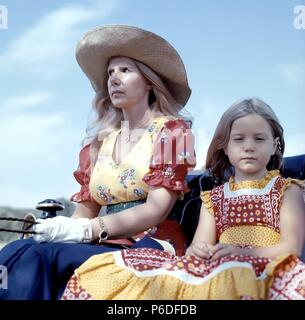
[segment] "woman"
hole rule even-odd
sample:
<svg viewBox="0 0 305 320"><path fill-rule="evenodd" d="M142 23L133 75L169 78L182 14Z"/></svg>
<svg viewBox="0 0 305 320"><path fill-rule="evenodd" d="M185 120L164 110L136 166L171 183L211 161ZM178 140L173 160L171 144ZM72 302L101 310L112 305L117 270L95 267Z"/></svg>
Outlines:
<svg viewBox="0 0 305 320"><path fill-rule="evenodd" d="M185 179L188 169L195 165L195 161L193 137L188 122L182 119L179 112L186 103L190 95L185 68L178 53L167 41L155 34L135 27L114 25L98 28L86 34L78 43L76 57L79 64L91 82L96 93L94 107L97 113L97 119L89 128L88 142L80 152L80 165L74 176L81 185L81 190L70 199L78 203L72 218L60 216L50 219L39 221L35 228L36 234L33 239L15 241L4 248L0 253L0 264L7 267L9 278L9 290L0 290L0 299L55 299L60 297L67 281L75 269L92 255L129 247L148 247L161 249L165 248L181 255L185 249L183 235L176 222L165 220L178 196L187 191L187 185ZM101 206L107 206L107 215L99 216Z"/></svg>

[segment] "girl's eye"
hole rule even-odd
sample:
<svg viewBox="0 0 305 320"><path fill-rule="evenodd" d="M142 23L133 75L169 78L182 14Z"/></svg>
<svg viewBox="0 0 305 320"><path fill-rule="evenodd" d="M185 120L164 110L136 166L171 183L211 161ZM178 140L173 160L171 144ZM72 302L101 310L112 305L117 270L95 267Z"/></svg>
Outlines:
<svg viewBox="0 0 305 320"><path fill-rule="evenodd" d="M113 72L113 70L111 69L109 70L108 71L108 76L111 76Z"/></svg>
<svg viewBox="0 0 305 320"><path fill-rule="evenodd" d="M124 73L129 71L129 68L125 67L122 69Z"/></svg>
<svg viewBox="0 0 305 320"><path fill-rule="evenodd" d="M262 138L256 138L257 141L264 141L266 139Z"/></svg>
<svg viewBox="0 0 305 320"><path fill-rule="evenodd" d="M241 138L234 138L233 141L237 141L238 142L244 140Z"/></svg>

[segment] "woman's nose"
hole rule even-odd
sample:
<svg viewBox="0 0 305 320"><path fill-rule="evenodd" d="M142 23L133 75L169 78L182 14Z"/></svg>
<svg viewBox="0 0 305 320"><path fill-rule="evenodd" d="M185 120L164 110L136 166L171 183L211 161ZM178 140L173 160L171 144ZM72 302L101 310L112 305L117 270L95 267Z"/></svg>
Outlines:
<svg viewBox="0 0 305 320"><path fill-rule="evenodd" d="M111 75L109 77L109 81L111 85L119 85L121 82L119 77L117 73L113 71Z"/></svg>

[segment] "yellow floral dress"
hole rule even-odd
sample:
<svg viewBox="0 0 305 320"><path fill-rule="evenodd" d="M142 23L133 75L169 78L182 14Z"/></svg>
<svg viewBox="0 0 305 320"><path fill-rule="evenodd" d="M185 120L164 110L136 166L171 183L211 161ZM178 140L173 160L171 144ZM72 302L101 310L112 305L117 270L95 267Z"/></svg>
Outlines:
<svg viewBox="0 0 305 320"><path fill-rule="evenodd" d="M74 202L93 201L107 208L107 214L113 214L125 209L145 202L150 186L161 187L177 192L181 195L189 190L185 179L189 169L193 168L196 164L194 146L194 138L189 123L181 119L171 118L167 116L161 116L152 120L148 128L143 130L140 140L133 146L118 165L113 159L113 154L117 138L122 129L116 130L105 138L99 151L96 163L92 172L90 168L89 145L85 146L80 153L79 169L74 172L74 176L81 186L81 190L70 198ZM179 225L175 221L167 220L161 224L134 236L128 239L108 240L103 242L103 244L119 246L129 246L146 236L151 236L158 239L168 241L175 249L177 255L182 255L186 247L185 238Z"/></svg>
<svg viewBox="0 0 305 320"><path fill-rule="evenodd" d="M288 253L280 256L273 260L257 256L230 255L215 261L187 256L178 257L157 249L136 249L125 250L93 256L76 270L64 292L63 299L195 299L305 299L305 264L295 256ZM253 246L262 247L274 245L280 241L280 206L285 189L292 183L300 184L297 180L281 178L278 171L270 171L262 180L234 183L232 179L223 185L202 193L203 204L215 218L218 242L247 246Z"/></svg>

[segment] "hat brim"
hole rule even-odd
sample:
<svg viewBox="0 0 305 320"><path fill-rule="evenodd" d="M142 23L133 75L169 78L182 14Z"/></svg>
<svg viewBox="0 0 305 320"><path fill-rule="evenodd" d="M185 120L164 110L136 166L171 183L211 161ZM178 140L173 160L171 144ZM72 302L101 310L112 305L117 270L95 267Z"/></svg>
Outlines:
<svg viewBox="0 0 305 320"><path fill-rule="evenodd" d="M96 92L100 91L103 95L108 93L107 86L107 70L109 61L112 57L119 56L123 56L135 59L145 64L160 76L175 100L182 108L186 104L191 94L191 90L188 84L186 71L183 63L177 51L163 38L151 32L136 27L119 25L110 25L97 28L85 34L79 42L76 49L76 58L80 66L91 82L93 87Z"/></svg>

